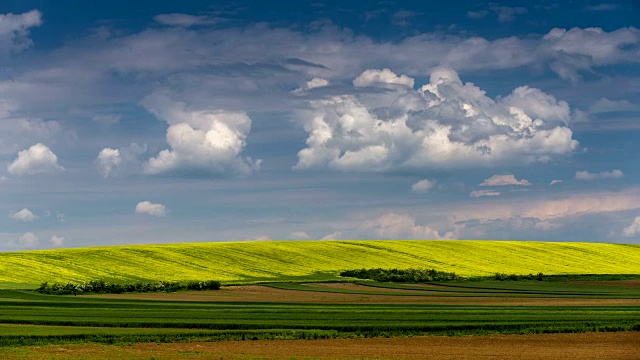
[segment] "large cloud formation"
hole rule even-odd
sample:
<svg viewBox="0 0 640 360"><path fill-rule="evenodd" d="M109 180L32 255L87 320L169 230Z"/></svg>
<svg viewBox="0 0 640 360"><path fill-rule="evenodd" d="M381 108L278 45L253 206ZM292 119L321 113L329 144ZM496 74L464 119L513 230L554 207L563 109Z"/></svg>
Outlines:
<svg viewBox="0 0 640 360"><path fill-rule="evenodd" d="M155 157L148 160L143 166L143 172L150 175L178 171L200 171L217 174L234 174L247 175L259 169L261 161L239 156L246 145L246 139L251 127L251 120L246 113L221 110L188 110L185 103L172 101L167 95L161 92L157 92L144 99L143 106L157 117L165 121L170 125L167 131L166 139L171 148L162 151Z"/></svg>
<svg viewBox="0 0 640 360"><path fill-rule="evenodd" d="M416 90L408 86L413 83L404 78L401 86L396 86L404 76L390 75L388 69L378 72L386 76L368 76L375 71L367 70L358 79L374 77L375 81L358 81L357 85L366 85L368 91L310 101L311 110L301 114L306 120L305 129L308 133L307 147L299 152L296 169L323 168L345 171L382 171L405 169L448 168L466 166L485 166L508 162L544 162L573 152L578 145L569 126L570 109L567 103L539 90L525 86L519 87L506 97L490 98L482 89L471 83L463 83L456 72L447 68L438 68L431 73L430 82Z"/></svg>

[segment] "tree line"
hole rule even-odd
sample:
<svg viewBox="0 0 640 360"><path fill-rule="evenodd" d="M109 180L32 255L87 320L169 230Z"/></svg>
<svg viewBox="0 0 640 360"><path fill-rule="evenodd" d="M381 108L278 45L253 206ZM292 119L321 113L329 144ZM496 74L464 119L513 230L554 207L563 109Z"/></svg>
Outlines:
<svg viewBox="0 0 640 360"><path fill-rule="evenodd" d="M452 272L446 272L433 269L408 269L404 270L398 269L385 269L381 268L371 269L363 269L365 268L357 270L348 270L340 272L340 276L347 277L352 277L362 279L369 279L381 282L412 282L416 283L421 282L444 281L460 279L461 277Z"/></svg>
<svg viewBox="0 0 640 360"><path fill-rule="evenodd" d="M47 282L42 283L36 292L44 294L59 295L103 294L141 293L158 292L174 292L184 290L193 290L197 291L208 290L219 290L221 285L219 281L212 280L202 281L191 281L184 283L167 281L124 283L122 284L109 282L102 280L95 280L83 283L54 283L50 284Z"/></svg>

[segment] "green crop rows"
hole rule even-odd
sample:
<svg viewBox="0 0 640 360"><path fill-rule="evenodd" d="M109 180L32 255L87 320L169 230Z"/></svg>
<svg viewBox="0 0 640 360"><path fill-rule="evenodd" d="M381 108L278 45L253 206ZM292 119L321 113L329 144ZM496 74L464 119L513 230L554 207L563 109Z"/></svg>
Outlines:
<svg viewBox="0 0 640 360"><path fill-rule="evenodd" d="M24 291L0 290L0 346L76 342L123 343L146 341L164 342L177 341L240 339L298 339L311 338L437 334L536 333L600 331L640 331L640 306L491 306L467 305L345 304L245 303L160 301L125 299L105 299L86 296L60 296L42 295ZM491 290L486 288L497 284L488 281L465 287L456 287L450 296L456 296L493 295L504 297L521 297L523 289L532 284L530 297L540 296L551 298L640 298L640 289L596 286L541 284L534 282L520 282L513 292L505 286ZM278 283L271 286L283 289L330 292L399 295L403 289L417 289L415 285L366 282L370 287L362 291L314 287L310 285ZM432 296L425 288L424 293L404 296Z"/></svg>

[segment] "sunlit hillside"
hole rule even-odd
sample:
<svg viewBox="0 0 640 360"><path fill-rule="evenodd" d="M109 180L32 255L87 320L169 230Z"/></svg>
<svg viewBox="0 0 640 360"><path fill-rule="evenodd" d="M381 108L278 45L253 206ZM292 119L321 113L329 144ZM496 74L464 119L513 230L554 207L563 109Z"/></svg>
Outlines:
<svg viewBox="0 0 640 360"><path fill-rule="evenodd" d="M524 274L542 272L546 274L571 273L605 274L640 273L640 246L594 243L559 243L504 241L411 241L389 240L385 241L279 241L257 242L225 242L99 247L5 253L0 253L0 287L15 287L38 284L45 281L55 282L106 279L117 281L156 280L191 280L216 279L227 283L295 279L335 279L339 270L376 267L391 268L432 268L464 275L486 275L498 272Z"/></svg>

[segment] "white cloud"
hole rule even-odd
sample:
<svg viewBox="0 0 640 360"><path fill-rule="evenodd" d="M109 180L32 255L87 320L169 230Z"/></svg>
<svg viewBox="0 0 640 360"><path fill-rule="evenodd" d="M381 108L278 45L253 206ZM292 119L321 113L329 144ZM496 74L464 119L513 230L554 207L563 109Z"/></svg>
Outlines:
<svg viewBox="0 0 640 360"><path fill-rule="evenodd" d="M305 85L292 91L292 93L296 95L300 95L304 94L309 90L316 88L320 88L325 87L329 85L329 81L323 78L320 78L316 77L305 83Z"/></svg>
<svg viewBox="0 0 640 360"><path fill-rule="evenodd" d="M342 235L342 233L338 231L331 233L324 236L319 239L321 240L334 240L339 239Z"/></svg>
<svg viewBox="0 0 640 360"><path fill-rule="evenodd" d="M234 174L247 175L259 170L261 160L254 160L240 156L246 144L245 140L251 128L251 121L246 113L221 110L211 110L195 111L187 110L184 103L171 101L165 94L155 93L143 100L143 106L157 117L164 120L170 125L166 136L170 149L163 150L155 157L148 160L143 166L144 173L152 175L175 171L202 171L211 173L222 174L230 173Z"/></svg>
<svg viewBox="0 0 640 360"><path fill-rule="evenodd" d="M416 224L416 219L409 214L393 212L388 212L378 217L370 220L363 221L355 230L358 235L362 238L401 239L435 239L450 238L452 234L441 235L438 231L426 225L422 225Z"/></svg>
<svg viewBox="0 0 640 360"><path fill-rule="evenodd" d="M589 108L589 112L593 114L597 114L614 112L629 111L640 111L640 106L636 105L625 99L619 100L611 100L607 98L603 97L594 102Z"/></svg>
<svg viewBox="0 0 640 360"><path fill-rule="evenodd" d="M32 222L37 219L37 216L32 213L29 209L25 208L23 208L23 209L11 215L11 219L18 222Z"/></svg>
<svg viewBox="0 0 640 360"><path fill-rule="evenodd" d="M490 203L475 204L467 203L460 207L456 207L451 210L451 217L458 221L463 221L471 219L488 220L508 219L517 217L526 218L532 218L540 220L547 220L603 213L612 213L640 209L640 189L633 188L620 192L604 192L588 193L565 196L558 196L548 199L528 199L524 201L502 200L498 199Z"/></svg>
<svg viewBox="0 0 640 360"><path fill-rule="evenodd" d="M411 88L414 86L414 79L405 75L397 75L389 69L386 68L381 70L371 69L366 70L353 80L353 85L357 87L363 87L386 86L393 85Z"/></svg>
<svg viewBox="0 0 640 360"><path fill-rule="evenodd" d="M494 175L489 178L484 180L479 186L508 186L512 185L517 186L530 186L531 184L527 179L517 180L514 174L504 174L502 175Z"/></svg>
<svg viewBox="0 0 640 360"><path fill-rule="evenodd" d="M144 214L157 217L162 217L166 216L166 206L162 204L149 202L150 201L142 201L137 204L135 208L135 214Z"/></svg>
<svg viewBox="0 0 640 360"><path fill-rule="evenodd" d="M429 83L417 90L401 87L382 93L334 96L327 99L310 101L311 110L300 114L306 120L305 129L309 134L306 148L298 153L297 169L320 168L326 167L343 171L383 171L399 169L449 168L543 161L572 153L579 144L572 138L573 132L561 123L568 120L568 105L536 89L521 87L505 98L492 99L486 96L484 91L470 83L463 84L454 70L440 68L433 71Z"/></svg>
<svg viewBox="0 0 640 360"><path fill-rule="evenodd" d="M15 52L20 52L30 47L34 44L29 37L30 28L37 27L42 24L42 14L37 10L33 10L20 14L6 13L8 14L0 14L0 53L7 50Z"/></svg>
<svg viewBox="0 0 640 360"><path fill-rule="evenodd" d="M309 239L310 237L311 236L307 233L303 231L296 231L298 232L294 232L290 233L289 237L292 239Z"/></svg>
<svg viewBox="0 0 640 360"><path fill-rule="evenodd" d="M476 198L481 197L490 197L497 196L501 195L501 193L497 191L493 190L475 190L470 193L469 196L472 197Z"/></svg>
<svg viewBox="0 0 640 360"><path fill-rule="evenodd" d="M567 102L563 101L559 101L553 96L538 89L527 86L522 86L517 88L508 96L502 100L503 105L509 107L516 117L521 111L533 119L544 119L550 121L560 121L569 126L571 121L570 108Z"/></svg>
<svg viewBox="0 0 640 360"><path fill-rule="evenodd" d="M316 88L325 87L329 85L329 81L325 79L321 78L313 78L313 79L307 82L306 84L306 88L308 89L312 89Z"/></svg>
<svg viewBox="0 0 640 360"><path fill-rule="evenodd" d="M612 171L606 171L598 173L591 173L587 171L578 171L575 175L575 179L579 180L588 181L592 180L609 179L619 179L624 177L624 173L620 170L617 169Z"/></svg>
<svg viewBox="0 0 640 360"><path fill-rule="evenodd" d="M20 151L16 160L7 167L9 173L20 176L25 175L44 174L55 173L64 171L64 168L58 164L58 158L49 148L41 143L39 143L30 147L29 149Z"/></svg>
<svg viewBox="0 0 640 360"><path fill-rule="evenodd" d="M103 148L100 152L96 159L96 165L99 171L104 178L108 178L117 167L121 164L122 160L120 156L120 152L118 149L108 148Z"/></svg>
<svg viewBox="0 0 640 360"><path fill-rule="evenodd" d="M551 181L549 185L554 185L560 183L561 183L564 181L555 179Z"/></svg>
<svg viewBox="0 0 640 360"><path fill-rule="evenodd" d="M35 234L31 232L29 232L22 234L17 240L16 247L21 248L34 248L38 246L39 242L39 240Z"/></svg>
<svg viewBox="0 0 640 360"><path fill-rule="evenodd" d="M622 28L611 32L607 32L600 28L579 28L575 27L568 30L563 28L554 28L544 36L539 50L546 52L550 55L550 68L562 78L574 81L580 80L580 71L592 72L593 67L617 63L636 62L640 60L637 54L627 52L640 42L640 30L634 27Z"/></svg>
<svg viewBox="0 0 640 360"><path fill-rule="evenodd" d="M633 237L639 234L640 232L640 216L636 217L635 217L634 221L628 226L623 229L623 235L627 237Z"/></svg>
<svg viewBox="0 0 640 360"><path fill-rule="evenodd" d="M411 186L411 191L415 193L421 194L426 193L434 187L436 183L435 181L427 179L423 179L415 183Z"/></svg>
<svg viewBox="0 0 640 360"><path fill-rule="evenodd" d="M199 25L208 25L215 24L218 20L218 19L203 15L198 16L181 13L172 13L168 14L162 14L154 16L154 20L160 24L170 26L185 27L189 27Z"/></svg>
<svg viewBox="0 0 640 360"><path fill-rule="evenodd" d="M56 236L58 235L54 235L52 236L51 236L50 240L49 240L52 246L56 247L60 247L64 245L64 241L65 241L64 237Z"/></svg>

